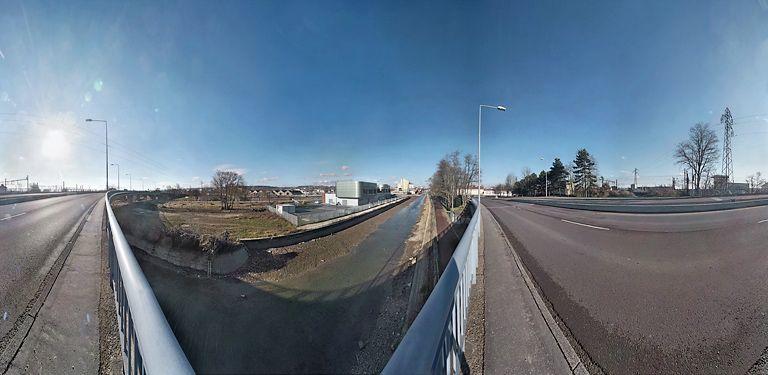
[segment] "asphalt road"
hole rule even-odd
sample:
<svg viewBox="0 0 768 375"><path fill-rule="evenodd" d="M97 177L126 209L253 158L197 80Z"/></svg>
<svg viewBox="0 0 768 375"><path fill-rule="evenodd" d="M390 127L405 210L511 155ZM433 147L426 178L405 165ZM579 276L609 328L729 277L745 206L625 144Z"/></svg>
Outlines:
<svg viewBox="0 0 768 375"><path fill-rule="evenodd" d="M85 213L104 193L96 193L49 198L15 204L0 205L0 347L9 339L8 334L35 295L49 270L65 247Z"/></svg>
<svg viewBox="0 0 768 375"><path fill-rule="evenodd" d="M768 210L766 206L722 211L679 214L621 214L567 209L489 199L483 202L497 219L553 309L595 364L608 373L745 373L754 365L768 345Z"/></svg>
<svg viewBox="0 0 768 375"><path fill-rule="evenodd" d="M545 200L572 202L596 204L627 205L659 205L682 204L707 204L734 201L761 200L768 200L768 195L762 194L758 195L746 195L714 197L677 197L633 198L592 198L570 197L553 197L549 198L543 197L520 197L514 199L518 200Z"/></svg>

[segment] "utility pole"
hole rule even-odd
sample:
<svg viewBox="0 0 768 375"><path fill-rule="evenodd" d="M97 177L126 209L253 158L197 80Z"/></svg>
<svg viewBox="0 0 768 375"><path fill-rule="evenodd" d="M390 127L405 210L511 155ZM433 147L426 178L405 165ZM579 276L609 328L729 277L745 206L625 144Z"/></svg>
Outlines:
<svg viewBox="0 0 768 375"><path fill-rule="evenodd" d="M480 192L481 180L481 163L480 165L481 157L481 136L482 114L482 108L489 108L496 109L500 111L506 111L506 107L500 106L479 105L478 110L478 153L477 157L478 165L477 177L478 181L477 187L478 209L480 208L480 204L481 196ZM454 204L451 202L451 206Z"/></svg>
<svg viewBox="0 0 768 375"><path fill-rule="evenodd" d="M634 186L636 190L638 188L637 181L638 170L636 167L633 171L634 175Z"/></svg>
<svg viewBox="0 0 768 375"><path fill-rule="evenodd" d="M109 165L116 166L117 166L118 173L117 175L118 179L117 184L117 190L120 190L120 167L119 163L114 163Z"/></svg>
<svg viewBox="0 0 768 375"><path fill-rule="evenodd" d="M728 106L721 117L720 121L724 128L723 156L722 173L726 178L725 184L723 187L724 191L730 191L729 185L733 176L732 151L731 144L731 138L735 135L733 129L733 118Z"/></svg>

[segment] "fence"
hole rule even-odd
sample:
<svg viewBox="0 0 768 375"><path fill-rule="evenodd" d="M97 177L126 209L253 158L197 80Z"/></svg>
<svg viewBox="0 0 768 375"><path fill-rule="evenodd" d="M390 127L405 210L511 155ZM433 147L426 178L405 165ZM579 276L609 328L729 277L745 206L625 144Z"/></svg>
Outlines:
<svg viewBox="0 0 768 375"><path fill-rule="evenodd" d="M311 212L289 213L286 212L280 213L274 207L268 206L269 211L280 215L293 224L299 226L320 222L333 219L363 211L378 206L394 202L403 198L399 197L394 197L359 206L334 206L334 210L328 210Z"/></svg>
<svg viewBox="0 0 768 375"><path fill-rule="evenodd" d="M106 210L108 218L107 233L109 251L110 279L112 288L114 292L123 360L123 374L194 374L193 370L181 348L168 323L150 286L121 230L110 204L110 198L124 193L111 194L106 193Z"/></svg>
<svg viewBox="0 0 768 375"><path fill-rule="evenodd" d="M481 229L480 210L476 209L474 214L452 257L429 297L384 369L382 374L396 374L409 373L430 374L443 373L452 374L460 372L461 363L465 341L465 333L470 291L475 282L478 262L478 246Z"/></svg>

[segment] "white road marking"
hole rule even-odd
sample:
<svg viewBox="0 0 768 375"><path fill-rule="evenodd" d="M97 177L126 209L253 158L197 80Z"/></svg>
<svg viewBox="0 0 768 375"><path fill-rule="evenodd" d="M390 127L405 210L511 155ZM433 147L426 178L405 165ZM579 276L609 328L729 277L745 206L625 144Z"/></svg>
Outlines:
<svg viewBox="0 0 768 375"><path fill-rule="evenodd" d="M26 214L26 212L22 213L21 213L13 215L0 219L0 221L8 220L22 215Z"/></svg>
<svg viewBox="0 0 768 375"><path fill-rule="evenodd" d="M766 219L759 221L758 224L764 223L768 222L768 219Z"/></svg>
<svg viewBox="0 0 768 375"><path fill-rule="evenodd" d="M605 230L607 231L611 229L607 228L601 227L576 222L563 219L561 219L561 221L573 224L587 227L601 230Z"/></svg>

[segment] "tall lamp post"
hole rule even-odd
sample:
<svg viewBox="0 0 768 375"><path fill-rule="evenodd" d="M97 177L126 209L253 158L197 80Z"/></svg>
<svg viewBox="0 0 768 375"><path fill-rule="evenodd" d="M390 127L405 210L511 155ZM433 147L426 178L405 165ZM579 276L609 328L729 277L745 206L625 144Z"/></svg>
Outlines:
<svg viewBox="0 0 768 375"><path fill-rule="evenodd" d="M126 173L126 174L129 178L129 190L132 191L132 178L130 173Z"/></svg>
<svg viewBox="0 0 768 375"><path fill-rule="evenodd" d="M112 163L111 166L117 166L117 172L118 170L117 177L118 177L117 190L120 190L120 167L119 163Z"/></svg>
<svg viewBox="0 0 768 375"><path fill-rule="evenodd" d="M544 168L545 174L545 197L548 197L548 171L545 169ZM539 158L541 159L539 160L544 161L544 158L542 157Z"/></svg>
<svg viewBox="0 0 768 375"><path fill-rule="evenodd" d="M109 191L109 169L108 146L108 122L105 120L91 119L89 118L84 121L87 122L100 122L104 123L105 127L105 144L106 158L105 162L106 178L106 191Z"/></svg>
<svg viewBox="0 0 768 375"><path fill-rule="evenodd" d="M486 105L480 105L478 113L478 184L477 188L478 206L478 210L480 207L480 203L481 195L480 191L481 181L481 169L480 165L481 157L481 137L482 115L482 108L488 108L495 109L501 111L506 111L505 107L500 105L496 106Z"/></svg>

